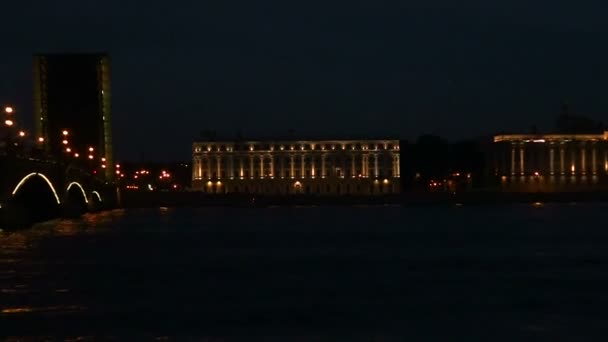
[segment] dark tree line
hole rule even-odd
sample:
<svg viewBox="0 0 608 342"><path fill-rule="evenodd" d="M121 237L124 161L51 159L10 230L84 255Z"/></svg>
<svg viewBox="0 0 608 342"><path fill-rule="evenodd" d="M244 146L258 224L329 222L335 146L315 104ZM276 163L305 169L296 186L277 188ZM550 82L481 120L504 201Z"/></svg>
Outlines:
<svg viewBox="0 0 608 342"><path fill-rule="evenodd" d="M473 185L482 181L484 166L484 155L481 141L469 140L451 143L441 137L430 135L422 135L413 143L405 142L401 144L402 159L401 176L405 190L428 190L428 184L432 181L442 181L446 179L469 179Z"/></svg>

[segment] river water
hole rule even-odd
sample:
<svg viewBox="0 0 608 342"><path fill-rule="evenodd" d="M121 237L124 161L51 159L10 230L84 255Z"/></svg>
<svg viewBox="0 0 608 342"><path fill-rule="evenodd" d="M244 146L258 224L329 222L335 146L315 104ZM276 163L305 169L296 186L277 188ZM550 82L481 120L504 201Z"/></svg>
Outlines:
<svg viewBox="0 0 608 342"><path fill-rule="evenodd" d="M608 329L608 204L536 204L508 206L366 207L314 207L159 209L119 210L85 216L81 219L47 222L17 233L0 233L0 337L18 339L51 337L55 339L174 340L256 340L262 336L276 336L265 340L333 340L392 341L407 337L426 341L606 340Z"/></svg>

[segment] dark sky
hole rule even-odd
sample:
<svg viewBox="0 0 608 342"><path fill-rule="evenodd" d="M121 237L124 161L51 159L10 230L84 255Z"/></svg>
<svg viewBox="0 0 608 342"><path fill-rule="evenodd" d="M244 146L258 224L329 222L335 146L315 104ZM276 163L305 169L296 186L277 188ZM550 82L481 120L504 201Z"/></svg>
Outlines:
<svg viewBox="0 0 608 342"><path fill-rule="evenodd" d="M408 139L423 133L440 134L452 140L504 131L528 130L533 123L549 131L562 103L567 100L573 110L604 121L608 107L608 26L606 1L515 0L473 1L434 0L416 1L288 1L238 0L145 2L118 0L6 1L1 5L0 101L17 103L21 111L31 115L31 54L35 52L110 52L113 65L113 109L115 148L120 159L152 158L157 159L188 159L193 138L204 128L231 135L239 128L252 135L284 134L290 127L302 135L354 134L398 135Z"/></svg>

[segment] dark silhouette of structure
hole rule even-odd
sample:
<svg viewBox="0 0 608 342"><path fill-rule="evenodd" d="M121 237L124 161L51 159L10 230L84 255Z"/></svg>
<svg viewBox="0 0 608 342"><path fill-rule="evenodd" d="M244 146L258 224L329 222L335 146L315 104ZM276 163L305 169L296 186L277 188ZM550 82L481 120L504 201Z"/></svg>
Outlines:
<svg viewBox="0 0 608 342"><path fill-rule="evenodd" d="M78 153L86 159L90 154L94 160L105 162L104 173L107 179L112 179L114 175L111 126L111 115L110 58L104 54L51 54L51 55L34 55L34 99L35 133L46 151L55 156L65 153Z"/></svg>

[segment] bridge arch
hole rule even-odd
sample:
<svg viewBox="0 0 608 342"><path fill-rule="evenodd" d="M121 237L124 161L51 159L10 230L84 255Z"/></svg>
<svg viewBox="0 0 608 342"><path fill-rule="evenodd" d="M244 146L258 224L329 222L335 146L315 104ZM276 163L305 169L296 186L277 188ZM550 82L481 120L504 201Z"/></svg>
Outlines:
<svg viewBox="0 0 608 342"><path fill-rule="evenodd" d="M66 190L68 193L73 186L77 186L80 190L83 196L85 203L88 203L88 199L85 191L81 184L80 184L76 182L71 182L68 186Z"/></svg>
<svg viewBox="0 0 608 342"><path fill-rule="evenodd" d="M95 196L99 202L102 202L102 199L98 191L93 191L92 190L91 195L95 195Z"/></svg>
<svg viewBox="0 0 608 342"><path fill-rule="evenodd" d="M22 178L20 182L17 184L12 193L13 196L15 196L19 190L30 178L35 177L39 177L43 179L47 184L51 190L54 196L57 203L57 204L61 204L60 198L59 197L55 189L55 188L49 179L45 175L41 173L34 172L29 174Z"/></svg>

